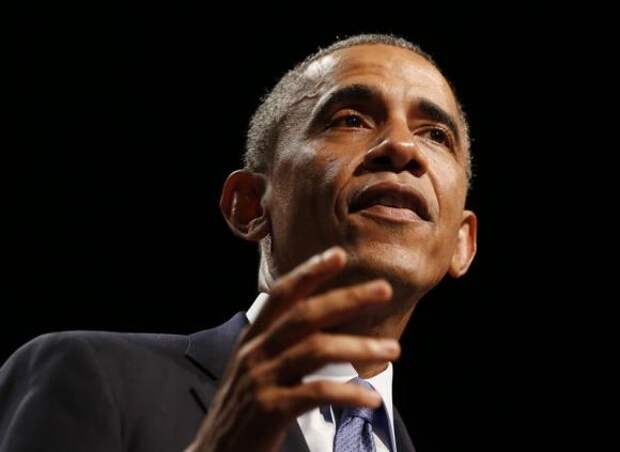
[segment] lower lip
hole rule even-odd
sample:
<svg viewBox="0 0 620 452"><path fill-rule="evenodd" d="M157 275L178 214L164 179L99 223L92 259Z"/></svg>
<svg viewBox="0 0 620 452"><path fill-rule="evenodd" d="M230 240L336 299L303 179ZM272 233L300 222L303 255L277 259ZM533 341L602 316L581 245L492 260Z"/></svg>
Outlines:
<svg viewBox="0 0 620 452"><path fill-rule="evenodd" d="M360 214L389 220L399 222L421 222L422 220L416 213L409 209L393 207L381 205L374 205L359 211Z"/></svg>

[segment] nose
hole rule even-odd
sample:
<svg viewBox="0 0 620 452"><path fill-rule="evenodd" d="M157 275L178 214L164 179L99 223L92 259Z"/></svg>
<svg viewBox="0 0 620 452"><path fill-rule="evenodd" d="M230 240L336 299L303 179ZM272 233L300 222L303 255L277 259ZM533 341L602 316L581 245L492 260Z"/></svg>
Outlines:
<svg viewBox="0 0 620 452"><path fill-rule="evenodd" d="M407 171L411 172L415 177L420 177L427 172L427 162L420 148L420 144L415 136L411 132L407 124L403 121L393 123L382 137L381 141L375 146L368 151L364 157L363 166L370 171L392 171L396 172Z"/></svg>

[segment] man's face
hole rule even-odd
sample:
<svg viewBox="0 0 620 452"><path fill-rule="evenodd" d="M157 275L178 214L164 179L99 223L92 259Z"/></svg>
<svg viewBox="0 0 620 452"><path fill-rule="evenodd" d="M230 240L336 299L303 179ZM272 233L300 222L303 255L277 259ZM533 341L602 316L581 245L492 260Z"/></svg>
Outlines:
<svg viewBox="0 0 620 452"><path fill-rule="evenodd" d="M270 216L273 259L278 274L286 272L310 256L333 245L340 245L348 252L351 268L364 277L381 277L424 293L434 286L448 271L463 219L467 186L466 173L467 157L462 126L453 93L442 75L424 58L408 50L384 45L362 45L337 51L313 63L306 71L306 85L311 88L300 95L289 116L288 126L274 158L266 204Z"/></svg>

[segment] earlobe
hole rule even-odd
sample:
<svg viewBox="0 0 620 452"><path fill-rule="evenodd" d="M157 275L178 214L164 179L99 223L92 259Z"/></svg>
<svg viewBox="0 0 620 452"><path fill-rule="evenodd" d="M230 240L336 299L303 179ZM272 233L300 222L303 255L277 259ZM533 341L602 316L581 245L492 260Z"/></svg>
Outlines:
<svg viewBox="0 0 620 452"><path fill-rule="evenodd" d="M270 224L267 210L264 204L264 197L266 196L267 182L264 175L246 170L237 170L229 175L224 184L220 201L220 209L227 223L235 235L250 241L258 241L265 237L270 231Z"/></svg>
<svg viewBox="0 0 620 452"><path fill-rule="evenodd" d="M458 278L464 275L468 270L475 256L477 248L477 216L471 211L466 210L463 214L463 218L459 229L456 247L450 264L449 273L453 278Z"/></svg>

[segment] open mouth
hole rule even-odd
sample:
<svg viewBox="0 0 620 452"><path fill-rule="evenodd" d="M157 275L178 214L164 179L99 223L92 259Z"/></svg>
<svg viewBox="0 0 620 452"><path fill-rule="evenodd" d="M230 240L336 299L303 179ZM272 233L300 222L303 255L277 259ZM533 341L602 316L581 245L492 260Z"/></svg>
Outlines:
<svg viewBox="0 0 620 452"><path fill-rule="evenodd" d="M368 187L355 194L350 204L350 213L361 212L394 220L401 221L431 221L430 211L426 202L419 192L407 185L390 182L383 182Z"/></svg>

